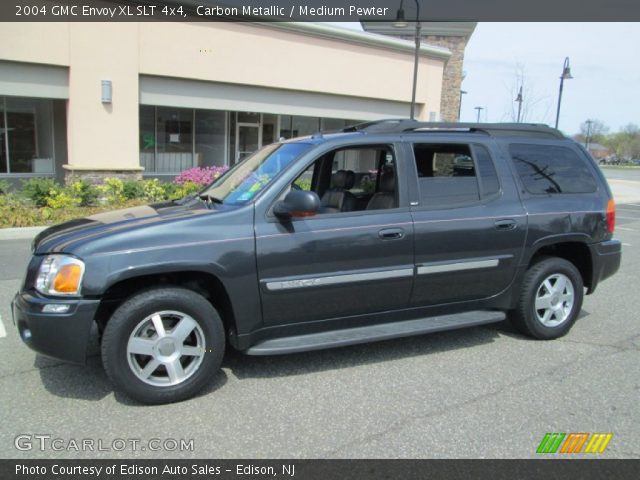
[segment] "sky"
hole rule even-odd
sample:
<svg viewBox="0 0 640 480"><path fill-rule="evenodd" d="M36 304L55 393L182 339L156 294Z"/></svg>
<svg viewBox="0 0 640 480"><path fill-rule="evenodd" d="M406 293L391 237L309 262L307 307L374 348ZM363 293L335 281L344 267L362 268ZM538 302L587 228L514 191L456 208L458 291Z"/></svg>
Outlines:
<svg viewBox="0 0 640 480"><path fill-rule="evenodd" d="M522 78L524 122L555 124L559 85L565 57L569 57L573 79L565 80L558 128L570 135L579 132L581 123L589 119L603 121L613 133L629 123L640 125L640 23L481 23L477 26L466 48L464 66L465 77L461 89L467 92L462 99L461 121L477 121L477 106L481 106L481 121L491 122L514 121L517 110L515 99ZM344 28L361 29L359 24L344 24Z"/></svg>

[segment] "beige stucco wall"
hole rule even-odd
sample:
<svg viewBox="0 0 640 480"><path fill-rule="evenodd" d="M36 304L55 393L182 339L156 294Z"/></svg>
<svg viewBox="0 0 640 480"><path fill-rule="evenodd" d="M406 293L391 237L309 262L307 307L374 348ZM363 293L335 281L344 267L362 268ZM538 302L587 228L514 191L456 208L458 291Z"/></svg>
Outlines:
<svg viewBox="0 0 640 480"><path fill-rule="evenodd" d="M117 170L138 169L138 136L139 74L259 86L292 91L303 91L406 103L408 114L413 66L412 51L403 51L244 23L149 23L0 23L0 60L69 66L68 139L68 167L74 169L102 169ZM439 114L444 59L422 55L420 59L420 80L416 96L418 117L427 120L431 111ZM113 104L101 104L101 80L112 80Z"/></svg>
<svg viewBox="0 0 640 480"><path fill-rule="evenodd" d="M138 37L139 25L134 23L74 23L70 25L69 42L69 87L70 95L68 105L68 152L69 164L75 169L92 169L101 168L115 170L137 168L139 143L138 71ZM112 103L104 105L101 101L101 80L112 80Z"/></svg>
<svg viewBox="0 0 640 480"><path fill-rule="evenodd" d="M296 33L243 23L187 23L169 24L148 22L140 25L140 73L273 87L278 88L403 101L410 99L413 67L413 53L399 52ZM439 102L439 81L434 84L421 83L417 93L419 103ZM443 61L421 57L421 70L429 76L442 74Z"/></svg>

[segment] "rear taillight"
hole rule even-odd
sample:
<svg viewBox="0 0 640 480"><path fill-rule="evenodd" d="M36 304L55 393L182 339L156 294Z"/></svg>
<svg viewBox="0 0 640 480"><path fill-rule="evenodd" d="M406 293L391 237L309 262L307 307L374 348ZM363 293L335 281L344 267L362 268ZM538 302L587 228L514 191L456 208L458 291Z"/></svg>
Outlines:
<svg viewBox="0 0 640 480"><path fill-rule="evenodd" d="M613 199L609 199L607 206L607 212L606 216L607 224L607 229L609 233L613 234L615 227L615 203Z"/></svg>

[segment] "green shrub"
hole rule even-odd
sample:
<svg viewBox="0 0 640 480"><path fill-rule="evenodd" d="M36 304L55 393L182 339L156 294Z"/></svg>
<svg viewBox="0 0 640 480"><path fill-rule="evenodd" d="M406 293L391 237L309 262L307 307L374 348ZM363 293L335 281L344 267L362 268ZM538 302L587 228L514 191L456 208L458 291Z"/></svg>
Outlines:
<svg viewBox="0 0 640 480"><path fill-rule="evenodd" d="M90 206L95 204L99 195L98 189L94 186L87 182L83 180L79 180L73 182L69 187L70 192L73 197L77 199L78 205L83 206Z"/></svg>
<svg viewBox="0 0 640 480"><path fill-rule="evenodd" d="M126 198L124 195L124 182L118 178L110 177L105 179L103 185L97 187L104 197L105 200L108 204L115 205L121 204L125 202Z"/></svg>
<svg viewBox="0 0 640 480"><path fill-rule="evenodd" d="M144 194L144 199L154 202L164 200L166 197L165 190L162 185L159 179L151 179L142 181L142 187Z"/></svg>
<svg viewBox="0 0 640 480"><path fill-rule="evenodd" d="M22 191L23 195L30 199L37 207L43 207L47 205L47 201L52 192L57 192L60 187L53 179L47 178L33 178L23 182Z"/></svg>
<svg viewBox="0 0 640 480"><path fill-rule="evenodd" d="M0 204L0 227L22 227L42 225L40 218L40 209L35 208L32 206L27 206L18 202L9 202L5 204Z"/></svg>
<svg viewBox="0 0 640 480"><path fill-rule="evenodd" d="M183 183L180 187L176 193L181 198L191 195L197 192L203 188L202 185L192 182L188 181Z"/></svg>
<svg viewBox="0 0 640 480"><path fill-rule="evenodd" d="M182 185L179 185L175 183L164 183L160 185L162 186L164 193L164 199L170 200L178 198L181 194L182 189Z"/></svg>
<svg viewBox="0 0 640 480"><path fill-rule="evenodd" d="M47 207L54 209L59 209L76 207L81 204L81 200L79 197L75 196L71 188L60 188L56 189L52 189L47 199Z"/></svg>
<svg viewBox="0 0 640 480"><path fill-rule="evenodd" d="M139 181L133 180L128 180L123 182L123 188L122 195L127 199L138 199L143 198L145 193L143 184Z"/></svg>
<svg viewBox="0 0 640 480"><path fill-rule="evenodd" d="M8 181L1 179L0 180L0 195L4 195L8 194L11 187L10 183Z"/></svg>

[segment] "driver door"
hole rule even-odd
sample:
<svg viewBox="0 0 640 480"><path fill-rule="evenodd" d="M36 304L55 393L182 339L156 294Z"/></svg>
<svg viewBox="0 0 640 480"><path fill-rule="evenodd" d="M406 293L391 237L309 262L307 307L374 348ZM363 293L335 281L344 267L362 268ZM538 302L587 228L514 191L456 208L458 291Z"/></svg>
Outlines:
<svg viewBox="0 0 640 480"><path fill-rule="evenodd" d="M392 208L368 209L366 204L355 205L354 210L318 214L312 217L296 218L284 223L270 214L256 220L256 245L259 280L265 326L324 320L407 308L414 277L413 244L413 225L403 184L395 180L395 203ZM362 197L364 185L372 181L364 179L365 174L370 177L379 159L384 158L394 171L395 179L402 178L403 167L397 160L395 147L391 145L368 145L345 148L320 156L305 176L303 171L293 182L299 188L312 189L322 197L329 185L331 175L340 170L352 170L357 180L351 189L353 195Z"/></svg>

